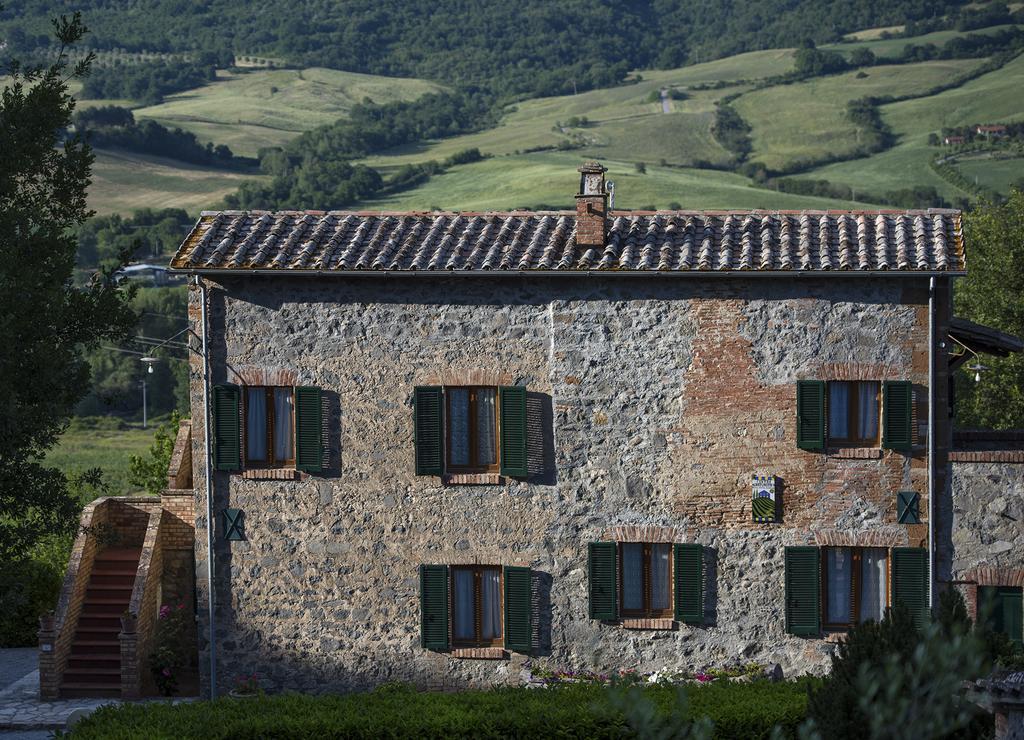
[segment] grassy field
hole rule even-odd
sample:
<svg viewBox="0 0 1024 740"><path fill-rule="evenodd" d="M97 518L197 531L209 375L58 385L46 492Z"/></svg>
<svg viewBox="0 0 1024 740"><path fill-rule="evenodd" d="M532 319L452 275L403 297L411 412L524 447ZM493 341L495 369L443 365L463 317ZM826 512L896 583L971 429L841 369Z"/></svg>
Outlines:
<svg viewBox="0 0 1024 740"><path fill-rule="evenodd" d="M302 132L344 117L353 106L367 98L379 103L413 99L442 87L420 79L392 78L319 68L278 70L263 69L238 73L220 71L217 80L203 87L170 96L159 105L134 109L136 118L151 118L171 127L176 126L195 133L201 140L227 145L237 154L254 157L261 147L282 145Z"/></svg>
<svg viewBox="0 0 1024 740"><path fill-rule="evenodd" d="M574 209L573 195L578 187L579 154L570 153L542 153L496 157L477 163L455 167L418 188L364 204L367 209L400 210L460 209L478 211L541 207L564 209ZM695 209L734 208L756 208L779 209L864 207L864 204L792 195L753 187L748 179L736 174L716 171L648 166L646 175L637 173L631 162L602 159L603 164L609 168L608 178L616 183L616 209L667 208L673 202Z"/></svg>
<svg viewBox="0 0 1024 740"><path fill-rule="evenodd" d="M840 51L847 55L859 48L865 48L870 50L878 57L895 57L901 54L905 46L909 44L920 45L932 44L940 47L951 39L971 35L988 35L1012 28L1012 25L1002 25L970 31L944 30L912 37L883 39L879 36L884 29L873 29L877 34L867 36L859 35L856 41L825 45L820 48Z"/></svg>
<svg viewBox="0 0 1024 740"><path fill-rule="evenodd" d="M663 87L687 88L692 85L721 80L754 79L782 73L792 68L792 50L770 50L739 55L709 63L671 70L642 71L640 80L630 84L572 95L536 99L522 102L511 108L495 129L397 150L368 159L366 163L385 169L432 159L441 160L458 151L475 147L486 153L499 155L520 153L528 149L556 146L571 134L582 136L588 142L578 156L653 162L663 159L672 164L691 164L698 159L716 163L728 161L730 155L711 136L710 129L715 101L736 88L713 91L689 91L690 99L670 102L671 112L665 115L659 102L648 102L649 96ZM590 124L584 128L568 129L564 124L572 117L586 117Z"/></svg>
<svg viewBox="0 0 1024 740"><path fill-rule="evenodd" d="M112 150L98 150L88 193L89 206L100 214L113 213L127 214L142 207L160 208L181 207L192 213L216 206L226 194L234 191L242 181L256 177L236 172L189 165L175 160Z"/></svg>
<svg viewBox="0 0 1024 740"><path fill-rule="evenodd" d="M102 428L115 426L112 420L103 419L99 429L88 426L74 426L63 435L59 443L46 457L46 464L57 467L68 475L81 474L93 468L100 468L104 474L104 479L110 486L110 495L118 495L138 491L128 483L130 455L145 455L154 438L155 425L151 424L149 429L142 429L140 424L126 425L122 428Z"/></svg>
<svg viewBox="0 0 1024 740"><path fill-rule="evenodd" d="M943 126L955 126L986 122L1006 122L1024 120L1024 97L1020 94L1024 73L1024 54L1000 68L968 82L961 86L933 96L882 106L882 116L900 140L898 145L892 149L870 157L843 162L815 169L804 175L810 178L820 178L875 192L910 187L914 185L933 185L948 199L968 196L933 173L927 164L938 149L927 145L928 132L939 132ZM1000 164L993 165L990 176L986 167L979 165L976 171L980 182L995 187L1005 186L1007 175L1002 171L1013 166Z"/></svg>
<svg viewBox="0 0 1024 740"><path fill-rule="evenodd" d="M904 95L925 91L954 77L962 76L981 64L982 59L933 61L916 64L876 66L866 70L866 77L858 78L858 71L808 80L801 83L752 91L743 95L732 104L752 128L753 151L750 160L763 162L771 168L782 169L800 161L820 159L832 155L853 153L858 145L857 129L845 115L848 101L867 96Z"/></svg>
<svg viewBox="0 0 1024 740"><path fill-rule="evenodd" d="M977 156L958 160L958 165L962 174L980 184L988 186L1002 193L1007 193L1012 185L1024 182L1024 157L1018 157L994 158L990 156Z"/></svg>

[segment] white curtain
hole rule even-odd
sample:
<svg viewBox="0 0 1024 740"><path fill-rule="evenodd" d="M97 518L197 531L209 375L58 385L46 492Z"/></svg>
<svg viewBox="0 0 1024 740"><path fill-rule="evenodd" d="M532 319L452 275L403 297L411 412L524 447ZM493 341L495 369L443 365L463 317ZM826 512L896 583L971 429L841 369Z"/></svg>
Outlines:
<svg viewBox="0 0 1024 740"><path fill-rule="evenodd" d="M274 454L275 461L293 460L294 433L293 428L293 394L291 388L274 388L274 428L273 432Z"/></svg>
<svg viewBox="0 0 1024 740"><path fill-rule="evenodd" d="M474 575L471 570L457 569L454 573L454 613L453 636L460 640L471 640L475 639L474 608Z"/></svg>
<svg viewBox="0 0 1024 740"><path fill-rule="evenodd" d="M829 548L827 558L828 590L828 610L827 623L844 624L851 620L852 554L848 548Z"/></svg>
<svg viewBox="0 0 1024 740"><path fill-rule="evenodd" d="M264 388L247 388L247 459L254 461L267 461L266 425L267 421L266 396Z"/></svg>
<svg viewBox="0 0 1024 740"><path fill-rule="evenodd" d="M859 621L873 620L881 621L887 601L887 551L883 548L864 548L862 557L861 594Z"/></svg>
<svg viewBox="0 0 1024 740"><path fill-rule="evenodd" d="M447 391L449 396L449 412L447 421L449 432L449 446L451 463L456 466L466 466L470 464L469 431L469 390L462 388L452 388Z"/></svg>
<svg viewBox="0 0 1024 740"><path fill-rule="evenodd" d="M828 434L831 438L844 439L849 438L849 383L841 381L832 381L828 383L829 393L829 402L828 417L829 421Z"/></svg>
<svg viewBox="0 0 1024 740"><path fill-rule="evenodd" d="M500 571L496 568L490 568L482 571L481 580L481 639L486 640L497 638L501 633Z"/></svg>
<svg viewBox="0 0 1024 740"><path fill-rule="evenodd" d="M653 544L651 548L651 609L667 609L669 605L669 564L670 544Z"/></svg>
<svg viewBox="0 0 1024 740"><path fill-rule="evenodd" d="M490 465L497 463L496 448L496 389L477 389L478 463L482 465Z"/></svg>
<svg viewBox="0 0 1024 740"><path fill-rule="evenodd" d="M858 435L860 439L868 440L877 437L879 404L878 403L878 389L879 385L877 381L869 381L860 383L859 394L859 424Z"/></svg>
<svg viewBox="0 0 1024 740"><path fill-rule="evenodd" d="M622 543L623 573L622 596L624 609L631 610L639 610L643 608L643 547L641 543Z"/></svg>

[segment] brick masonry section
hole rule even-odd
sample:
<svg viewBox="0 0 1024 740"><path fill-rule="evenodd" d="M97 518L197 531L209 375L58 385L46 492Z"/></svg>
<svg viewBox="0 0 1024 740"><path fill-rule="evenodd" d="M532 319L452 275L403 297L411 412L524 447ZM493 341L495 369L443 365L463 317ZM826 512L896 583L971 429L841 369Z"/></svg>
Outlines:
<svg viewBox="0 0 1024 740"><path fill-rule="evenodd" d="M1024 451L987 450L983 451L968 451L956 450L949 453L949 461L959 463L1002 463L1019 464L1024 463Z"/></svg>
<svg viewBox="0 0 1024 740"><path fill-rule="evenodd" d="M241 366L231 368L230 374L231 382L251 386L294 386L299 384L299 377L294 370L287 368L274 368L258 366Z"/></svg>
<svg viewBox="0 0 1024 740"><path fill-rule="evenodd" d="M171 489L191 489L193 485L191 460L191 419L181 419L168 469L168 478L167 487Z"/></svg>
<svg viewBox="0 0 1024 740"><path fill-rule="evenodd" d="M814 543L819 546L848 547L895 547L910 545L907 528L903 527L893 527L887 531L876 530L864 532L828 530L814 532Z"/></svg>
<svg viewBox="0 0 1024 740"><path fill-rule="evenodd" d="M451 650L449 654L454 658L492 660L504 660L510 657L508 652L502 648L498 647L479 647L477 648L456 648Z"/></svg>
<svg viewBox="0 0 1024 740"><path fill-rule="evenodd" d="M683 533L673 527L632 525L630 526L619 526L608 528L602 532L601 539L607 541L630 542L666 543L684 542Z"/></svg>
<svg viewBox="0 0 1024 740"><path fill-rule="evenodd" d="M653 619L627 618L619 621L620 626L625 629L646 630L676 630L678 626L677 622L672 619Z"/></svg>

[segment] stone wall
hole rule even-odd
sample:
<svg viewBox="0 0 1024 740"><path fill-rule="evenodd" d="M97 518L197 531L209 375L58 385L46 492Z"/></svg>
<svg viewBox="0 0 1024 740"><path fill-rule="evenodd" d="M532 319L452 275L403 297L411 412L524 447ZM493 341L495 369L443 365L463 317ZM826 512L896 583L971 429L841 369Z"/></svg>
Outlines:
<svg viewBox="0 0 1024 740"><path fill-rule="evenodd" d="M535 661L551 667L586 669L704 667L742 659L781 663L788 672L824 669L832 645L824 640L796 638L784 632L783 547L834 541L923 545L927 539L928 491L923 437L910 455L872 449L861 454L803 452L795 445L795 384L798 379L859 377L911 379L923 400L927 382L927 280L910 278L740 279L543 278L518 276L492 279L369 278L346 281L283 277L224 278L211 286L208 306L213 382L238 382L249 373L293 372L299 383L324 387L331 411L330 472L291 480L257 480L215 472L213 510L243 509L247 541L227 543L217 533L216 584L219 684L225 689L237 675L258 671L270 690L334 691L399 679L432 685L483 685L518 681L524 657L487 661L462 659L420 648L417 566L422 563L489 563L532 567L540 610ZM473 372L506 375L529 389L531 479L494 485L443 485L439 478L413 475L412 387L438 377L469 377ZM707 626L634 631L587 619L586 545L614 527L670 527L682 541L705 544ZM776 475L782 486L782 523L754 524L749 509L753 473ZM195 491L204 495L204 436L201 365L194 358L192 396ZM896 524L896 491L909 488L921 492L922 525ZM206 602L205 503L196 507L196 573L199 602ZM205 610L200 609L200 666L207 666ZM200 332L198 290L191 288L190 319ZM935 434L943 456L945 428Z"/></svg>
<svg viewBox="0 0 1024 740"><path fill-rule="evenodd" d="M943 577L960 587L972 616L976 615L977 586L1024 586L1024 474L1024 433L988 435L990 439L976 433L959 445L953 453L950 506L952 510L951 551Z"/></svg>

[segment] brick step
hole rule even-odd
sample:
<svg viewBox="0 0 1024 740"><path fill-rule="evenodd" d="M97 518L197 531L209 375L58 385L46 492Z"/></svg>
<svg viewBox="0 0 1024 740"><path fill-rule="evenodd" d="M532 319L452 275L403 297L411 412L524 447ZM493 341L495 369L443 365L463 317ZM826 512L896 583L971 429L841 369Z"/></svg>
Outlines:
<svg viewBox="0 0 1024 740"><path fill-rule="evenodd" d="M96 668L69 668L64 671L64 677L65 683L82 684L107 683L120 682L120 666L111 668L110 667Z"/></svg>
<svg viewBox="0 0 1024 740"><path fill-rule="evenodd" d="M127 606L130 601L130 591L128 596L111 596L107 595L97 596L90 596L87 594L83 605L123 605Z"/></svg>
<svg viewBox="0 0 1024 740"><path fill-rule="evenodd" d="M136 547L134 548L107 548L96 554L95 559L96 562L112 561L131 561L138 562L142 548Z"/></svg>
<svg viewBox="0 0 1024 740"><path fill-rule="evenodd" d="M119 601L127 603L130 599L133 590L131 586L121 585L94 584L91 579L87 588L85 598L92 601L108 599L115 599Z"/></svg>
<svg viewBox="0 0 1024 740"><path fill-rule="evenodd" d="M94 570L90 579L88 589L126 589L130 591L133 587L136 573L135 569L129 572L119 573L98 573Z"/></svg>
<svg viewBox="0 0 1024 740"><path fill-rule="evenodd" d="M66 682L61 685L60 694L62 698L121 697L121 688L119 682L115 683L111 682L103 683L88 683Z"/></svg>
<svg viewBox="0 0 1024 740"><path fill-rule="evenodd" d="M121 628L120 618L120 614L106 615L87 615L83 614L79 617L78 624L78 630L109 632L119 633Z"/></svg>
<svg viewBox="0 0 1024 740"><path fill-rule="evenodd" d="M129 602L122 601L106 602L100 602L86 601L82 606L82 610L80 618L92 617L103 618L111 616L120 617L128 606Z"/></svg>
<svg viewBox="0 0 1024 740"><path fill-rule="evenodd" d="M105 653L107 654L100 654L78 655L72 654L69 659L67 671L95 673L100 669L113 669L119 676L121 665L120 654Z"/></svg>
<svg viewBox="0 0 1024 740"><path fill-rule="evenodd" d="M137 569L137 564L133 564L129 562L117 561L113 561L103 562L97 561L93 563L92 577L101 576L129 576L134 579Z"/></svg>
<svg viewBox="0 0 1024 740"><path fill-rule="evenodd" d="M71 646L71 657L94 655L100 656L111 655L120 656L120 642L116 639L111 639L107 640L99 639L80 639L80 635L77 632L75 639Z"/></svg>

